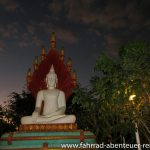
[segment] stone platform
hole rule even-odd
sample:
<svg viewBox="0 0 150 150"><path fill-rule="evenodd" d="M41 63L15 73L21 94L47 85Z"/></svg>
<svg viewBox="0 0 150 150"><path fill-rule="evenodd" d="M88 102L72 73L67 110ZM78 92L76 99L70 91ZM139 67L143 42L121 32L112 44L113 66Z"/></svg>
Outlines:
<svg viewBox="0 0 150 150"><path fill-rule="evenodd" d="M96 144L95 137L93 133L89 131L85 131L77 129L77 125L75 124L53 124L49 125L40 124L36 125L22 125L19 127L19 131L10 133L6 133L1 137L0 142L0 150L60 150L64 149L77 150L83 149L81 147L79 148L69 147L71 148L62 148L62 144L76 144L80 147L80 143ZM88 149L90 148L85 148Z"/></svg>

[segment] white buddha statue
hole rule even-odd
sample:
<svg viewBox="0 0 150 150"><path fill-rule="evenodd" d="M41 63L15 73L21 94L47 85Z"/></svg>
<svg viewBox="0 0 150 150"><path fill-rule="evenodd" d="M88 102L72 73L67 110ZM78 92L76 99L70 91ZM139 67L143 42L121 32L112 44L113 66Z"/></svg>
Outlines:
<svg viewBox="0 0 150 150"><path fill-rule="evenodd" d="M58 82L57 76L52 65L49 73L47 74L46 78L47 88L49 89L39 91L37 95L36 104L34 112L33 111L32 116L26 116L21 118L21 124L50 124L67 123L75 123L76 119L77 118L73 115L66 115L65 113L66 107L66 103L65 96L64 92L57 89L56 88L57 80ZM41 105L42 105L42 101L44 101L44 106L42 115L40 115Z"/></svg>

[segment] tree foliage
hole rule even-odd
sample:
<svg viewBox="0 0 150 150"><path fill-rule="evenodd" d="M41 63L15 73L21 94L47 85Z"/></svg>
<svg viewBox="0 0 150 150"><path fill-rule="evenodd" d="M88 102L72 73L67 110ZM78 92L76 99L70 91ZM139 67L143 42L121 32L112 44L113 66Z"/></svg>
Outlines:
<svg viewBox="0 0 150 150"><path fill-rule="evenodd" d="M9 111L12 115L12 120L15 125L15 126L19 126L20 125L20 121L21 117L31 115L34 110L35 106L35 100L31 93L29 93L24 91L20 94L13 92L10 96L10 100L8 105Z"/></svg>
<svg viewBox="0 0 150 150"><path fill-rule="evenodd" d="M73 99L73 104L77 104L81 107L86 111L87 115L81 113L79 117L83 118L84 115L85 119L82 120L87 128L91 129L96 135L99 142L122 142L124 137L127 143L135 143L135 127L134 122L137 121L138 125L142 139L145 139L141 142L149 142L150 132L149 118L150 96L149 97L150 91L150 48L148 44L140 42L142 43L133 43L128 45L121 48L119 52L119 58L117 59L110 58L102 53L96 62L94 70L102 73L102 75L93 77L91 80L91 84L90 88L82 88L80 87L75 90L75 96ZM136 95L133 101L129 101L129 97L134 94Z"/></svg>
<svg viewBox="0 0 150 150"><path fill-rule="evenodd" d="M7 107L0 105L0 137L3 133L13 131L15 130L15 126L12 122L11 117L7 108Z"/></svg>
<svg viewBox="0 0 150 150"><path fill-rule="evenodd" d="M20 124L20 121L21 117L31 115L34 109L35 105L35 100L33 96L28 92L23 91L21 94L19 94L15 92L11 93L10 98L10 99L7 105L3 107L1 105L0 110L0 124L1 132L0 134L7 132L11 132L16 130Z"/></svg>

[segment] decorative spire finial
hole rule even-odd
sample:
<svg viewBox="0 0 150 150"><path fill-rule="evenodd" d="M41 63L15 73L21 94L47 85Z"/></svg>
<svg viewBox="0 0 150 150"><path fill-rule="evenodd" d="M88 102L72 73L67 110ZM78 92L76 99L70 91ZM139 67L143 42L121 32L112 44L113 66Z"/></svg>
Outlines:
<svg viewBox="0 0 150 150"><path fill-rule="evenodd" d="M56 48L56 42L55 33L53 31L51 34L50 41L50 45L52 50L55 50Z"/></svg>
<svg viewBox="0 0 150 150"><path fill-rule="evenodd" d="M34 67L34 71L36 71L37 70L39 65L38 60L38 56L35 56L33 67Z"/></svg>
<svg viewBox="0 0 150 150"><path fill-rule="evenodd" d="M70 73L71 72L72 66L72 61L70 57L69 57L67 61L67 69Z"/></svg>
<svg viewBox="0 0 150 150"><path fill-rule="evenodd" d="M77 77L76 72L77 71L73 70L72 75L72 83L75 88L77 85Z"/></svg>
<svg viewBox="0 0 150 150"><path fill-rule="evenodd" d="M64 61L64 47L62 47L60 53L60 60L63 61Z"/></svg>
<svg viewBox="0 0 150 150"><path fill-rule="evenodd" d="M46 51L44 46L42 46L41 51L41 59L42 61L45 60L46 56Z"/></svg>
<svg viewBox="0 0 150 150"><path fill-rule="evenodd" d="M31 68L29 68L27 72L26 80L27 82L27 87L29 87L30 81L31 83L32 77Z"/></svg>

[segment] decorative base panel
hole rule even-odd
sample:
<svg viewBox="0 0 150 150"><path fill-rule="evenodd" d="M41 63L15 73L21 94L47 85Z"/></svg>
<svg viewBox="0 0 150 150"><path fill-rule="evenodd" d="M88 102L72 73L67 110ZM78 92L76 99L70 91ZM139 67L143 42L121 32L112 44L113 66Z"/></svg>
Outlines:
<svg viewBox="0 0 150 150"><path fill-rule="evenodd" d="M0 140L0 150L63 150L61 149L72 150L91 149L96 149L94 148L85 148L79 147L81 148L75 147L77 148L72 147L68 148L66 147L65 149L64 145L68 144L71 145L75 145L82 146L79 144L96 144L95 136L92 132L88 131L78 130L76 124L37 124L31 125L22 125L19 127L19 131L15 132L12 132L3 134Z"/></svg>
<svg viewBox="0 0 150 150"><path fill-rule="evenodd" d="M77 129L77 124L73 124L69 123L70 124L34 124L20 125L19 130L20 131L65 131L68 130L66 131L75 130Z"/></svg>

